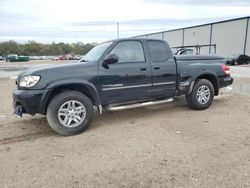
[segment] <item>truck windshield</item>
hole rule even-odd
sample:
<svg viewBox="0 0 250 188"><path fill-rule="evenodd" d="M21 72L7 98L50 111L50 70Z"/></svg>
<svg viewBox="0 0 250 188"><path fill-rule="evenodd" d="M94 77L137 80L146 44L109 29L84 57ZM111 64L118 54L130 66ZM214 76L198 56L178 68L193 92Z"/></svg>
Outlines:
<svg viewBox="0 0 250 188"><path fill-rule="evenodd" d="M89 51L80 61L81 62L94 62L98 60L105 51L112 43L113 42L107 42L103 43L99 45L98 45Z"/></svg>

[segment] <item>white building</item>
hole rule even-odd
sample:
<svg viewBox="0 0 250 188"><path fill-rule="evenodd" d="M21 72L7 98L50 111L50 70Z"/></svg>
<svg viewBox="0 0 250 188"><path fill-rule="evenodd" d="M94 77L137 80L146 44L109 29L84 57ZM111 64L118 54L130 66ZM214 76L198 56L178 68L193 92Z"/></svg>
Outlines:
<svg viewBox="0 0 250 188"><path fill-rule="evenodd" d="M195 45L199 45L216 44L216 51L218 55L227 56L234 54L246 54L250 56L250 15L249 17L245 17L206 24L166 31L136 36L136 38L146 37L147 38L162 39L167 41L171 47L180 46ZM206 47L201 49L201 54L213 53L211 47Z"/></svg>

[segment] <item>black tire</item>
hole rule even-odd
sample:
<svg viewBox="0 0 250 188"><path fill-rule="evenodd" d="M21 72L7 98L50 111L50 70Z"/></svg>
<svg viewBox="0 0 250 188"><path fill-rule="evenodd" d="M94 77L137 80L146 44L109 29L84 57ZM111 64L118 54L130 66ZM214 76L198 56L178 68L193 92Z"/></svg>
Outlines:
<svg viewBox="0 0 250 188"><path fill-rule="evenodd" d="M50 102L47 109L47 120L51 128L56 132L61 135L66 136L78 134L82 132L86 129L87 129L89 125L91 122L93 115L93 105L90 99L85 95L80 92L76 91L67 91L60 93L53 98ZM58 114L61 107L61 106L70 101L74 101L78 102L84 106L85 110L85 118L83 118L81 123L78 125L74 127L67 127L62 124L59 119L59 115Z"/></svg>
<svg viewBox="0 0 250 188"><path fill-rule="evenodd" d="M214 98L214 89L213 85L209 80L205 79L198 79L196 82L192 91L191 94L187 95L186 96L186 100L188 104L189 107L193 109L199 110L203 110L208 108L212 103ZM197 97L198 90L203 86L206 86L204 87L209 88L210 96L206 103L200 103Z"/></svg>

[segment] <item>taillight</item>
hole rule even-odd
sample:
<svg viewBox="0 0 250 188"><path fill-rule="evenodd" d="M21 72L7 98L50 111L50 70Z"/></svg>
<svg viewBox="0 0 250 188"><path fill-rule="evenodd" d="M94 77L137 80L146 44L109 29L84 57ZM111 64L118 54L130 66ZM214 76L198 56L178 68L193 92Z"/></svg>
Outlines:
<svg viewBox="0 0 250 188"><path fill-rule="evenodd" d="M222 64L222 68L225 73L229 75L230 75L230 67L226 65Z"/></svg>

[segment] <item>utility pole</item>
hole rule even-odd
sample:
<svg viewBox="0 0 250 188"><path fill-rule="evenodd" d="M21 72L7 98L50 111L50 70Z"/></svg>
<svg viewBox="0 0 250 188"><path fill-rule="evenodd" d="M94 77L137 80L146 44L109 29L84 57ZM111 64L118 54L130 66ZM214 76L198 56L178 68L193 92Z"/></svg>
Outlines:
<svg viewBox="0 0 250 188"><path fill-rule="evenodd" d="M117 38L119 38L119 22L117 22Z"/></svg>
<svg viewBox="0 0 250 188"><path fill-rule="evenodd" d="M76 44L78 41L78 32L76 30Z"/></svg>

